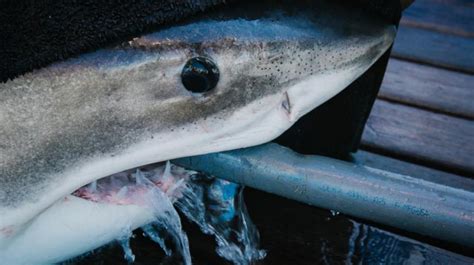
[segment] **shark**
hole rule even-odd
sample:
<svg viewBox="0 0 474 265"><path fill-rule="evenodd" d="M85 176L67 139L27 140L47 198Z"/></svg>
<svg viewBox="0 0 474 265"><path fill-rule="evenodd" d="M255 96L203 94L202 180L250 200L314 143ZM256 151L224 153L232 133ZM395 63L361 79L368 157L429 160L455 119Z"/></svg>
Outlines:
<svg viewBox="0 0 474 265"><path fill-rule="evenodd" d="M115 173L171 159L253 146L273 140L294 124L299 118L337 94L366 71L392 44L396 31L395 26L361 11L338 9L320 9L310 6L295 10L275 5L252 9L244 16L235 10L218 10L161 29L112 46L47 66L0 84L0 260L6 264L52 264L90 251L116 239L126 227L134 229L148 223L152 217L146 208L135 205L99 203L75 196L74 192L85 185Z"/></svg>

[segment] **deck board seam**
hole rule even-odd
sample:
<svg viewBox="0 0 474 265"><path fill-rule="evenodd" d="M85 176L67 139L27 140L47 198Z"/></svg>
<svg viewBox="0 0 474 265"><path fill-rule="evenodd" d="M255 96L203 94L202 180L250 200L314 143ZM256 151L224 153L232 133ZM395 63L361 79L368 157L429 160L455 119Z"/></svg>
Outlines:
<svg viewBox="0 0 474 265"><path fill-rule="evenodd" d="M440 114L456 118L463 119L467 121L474 121L474 118L470 116L465 115L442 110L427 106L423 106L417 103L413 103L408 101L404 101L400 99L392 98L380 94L377 96L377 100L382 100L397 104L403 105L406 106L431 112L436 114Z"/></svg>
<svg viewBox="0 0 474 265"><path fill-rule="evenodd" d="M469 69L457 68L457 66L453 66L445 64L442 64L438 62L434 63L416 58L396 53L397 52L393 51L390 57L399 60L418 64L432 67L451 71L465 74L474 75L474 70Z"/></svg>

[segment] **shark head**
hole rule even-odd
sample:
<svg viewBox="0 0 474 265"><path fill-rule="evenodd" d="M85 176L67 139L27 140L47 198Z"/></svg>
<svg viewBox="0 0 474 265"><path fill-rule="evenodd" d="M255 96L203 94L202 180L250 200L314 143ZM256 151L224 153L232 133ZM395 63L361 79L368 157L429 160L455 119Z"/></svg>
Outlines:
<svg viewBox="0 0 474 265"><path fill-rule="evenodd" d="M288 129L302 116L341 91L362 74L389 48L394 38L395 28L374 18L350 11L313 12L312 6L298 12L266 7L256 16L235 17L232 10L193 19L129 41L122 44L61 62L0 84L0 258L10 264L53 263L86 252L117 238L124 227L137 228L151 219L146 209L135 206L97 204L71 195L75 190L93 181L124 170L171 159L252 146L270 141Z"/></svg>

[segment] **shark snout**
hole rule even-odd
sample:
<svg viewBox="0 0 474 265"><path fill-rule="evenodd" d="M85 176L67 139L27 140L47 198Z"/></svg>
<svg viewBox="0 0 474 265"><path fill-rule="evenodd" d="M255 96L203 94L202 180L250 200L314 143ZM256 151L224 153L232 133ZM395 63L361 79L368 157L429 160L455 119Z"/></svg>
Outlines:
<svg viewBox="0 0 474 265"><path fill-rule="evenodd" d="M396 31L394 26L389 25L375 35L352 38L346 40L342 39L343 43L337 43L332 47L326 48L328 51L328 55L321 60L327 60L328 64L317 71L311 72L309 76L302 79L288 87L282 96L281 105L282 110L291 122L297 121L300 117L342 91L372 66L391 46L395 37Z"/></svg>

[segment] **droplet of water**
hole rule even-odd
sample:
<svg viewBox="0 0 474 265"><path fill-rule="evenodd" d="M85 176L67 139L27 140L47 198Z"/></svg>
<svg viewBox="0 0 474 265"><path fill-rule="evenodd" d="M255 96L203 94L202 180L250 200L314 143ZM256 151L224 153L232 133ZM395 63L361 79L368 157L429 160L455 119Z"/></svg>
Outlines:
<svg viewBox="0 0 474 265"><path fill-rule="evenodd" d="M163 250L167 256L171 256L172 254L172 252L166 245L162 235L160 235L159 228L156 227L152 224L150 224L140 228L143 230L145 236L149 237L152 240L156 243L160 244L159 245Z"/></svg>
<svg viewBox="0 0 474 265"><path fill-rule="evenodd" d="M130 247L130 242L129 240L131 236L132 238L132 233L129 229L122 237L118 239L118 241L122 248L124 252L124 256L125 260L129 263L133 263L135 259L135 256L132 251Z"/></svg>
<svg viewBox="0 0 474 265"><path fill-rule="evenodd" d="M354 221L350 220L353 225L352 230L351 237L350 235L349 242L348 251L346 259L346 264L351 264L353 263L352 260L356 250L357 240L357 239L359 236L361 225L361 224Z"/></svg>

